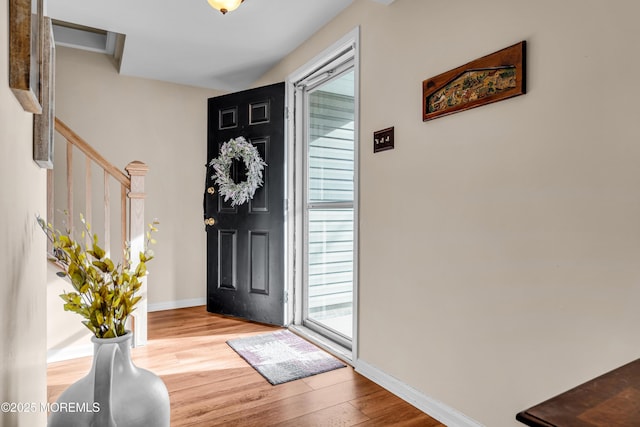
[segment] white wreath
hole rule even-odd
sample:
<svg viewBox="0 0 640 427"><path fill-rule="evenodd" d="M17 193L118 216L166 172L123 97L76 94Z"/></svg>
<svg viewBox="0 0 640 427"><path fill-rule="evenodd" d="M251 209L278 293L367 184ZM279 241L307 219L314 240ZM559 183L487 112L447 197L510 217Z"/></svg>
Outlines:
<svg viewBox="0 0 640 427"><path fill-rule="evenodd" d="M246 203L253 198L255 192L258 187L262 186L263 169L267 165L260 156L255 146L248 142L242 136L225 142L220 149L218 158L213 159L209 162L215 172L211 178L218 184L220 193L224 198L225 202L231 199L231 205L236 206ZM239 183L235 183L230 176L230 168L234 159L242 159L247 167L246 180Z"/></svg>

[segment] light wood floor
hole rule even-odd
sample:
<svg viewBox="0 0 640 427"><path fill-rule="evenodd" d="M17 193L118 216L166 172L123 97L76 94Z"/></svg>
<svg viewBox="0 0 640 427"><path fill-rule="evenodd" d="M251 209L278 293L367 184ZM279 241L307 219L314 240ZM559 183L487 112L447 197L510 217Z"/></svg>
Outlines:
<svg viewBox="0 0 640 427"><path fill-rule="evenodd" d="M190 308L149 313L148 345L132 350L134 363L139 367L153 371L163 379L170 393L172 427L191 426L286 426L445 426L357 373L349 367L275 386L271 385L232 350L226 343L228 339L273 331L274 327L225 317L207 313L204 307ZM88 372L92 357L48 364L48 400L53 403L65 388Z"/></svg>

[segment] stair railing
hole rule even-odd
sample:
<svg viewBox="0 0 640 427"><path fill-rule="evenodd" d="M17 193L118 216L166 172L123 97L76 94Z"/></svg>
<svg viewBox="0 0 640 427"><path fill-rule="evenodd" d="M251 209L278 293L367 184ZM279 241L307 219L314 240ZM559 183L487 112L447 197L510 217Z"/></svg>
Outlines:
<svg viewBox="0 0 640 427"><path fill-rule="evenodd" d="M145 235L144 204L145 194L144 185L148 167L145 163L138 161L130 162L125 168L126 173L109 162L56 116L55 121L55 129L66 141L66 151L67 225L68 230L73 230L74 212L74 180L73 159L75 146L85 157L85 207L84 216L88 224L92 224L92 204L93 200L92 167L93 162L103 171L104 216L103 249L110 254L111 240L111 199L110 190L111 178L120 183L120 233L123 251L128 241L130 248L132 269L139 261L137 254L144 250ZM131 325L134 346L141 346L147 343L147 281L145 277L139 292L141 298L132 314ZM53 224L55 211L54 192L54 173L50 168L47 172L47 221Z"/></svg>

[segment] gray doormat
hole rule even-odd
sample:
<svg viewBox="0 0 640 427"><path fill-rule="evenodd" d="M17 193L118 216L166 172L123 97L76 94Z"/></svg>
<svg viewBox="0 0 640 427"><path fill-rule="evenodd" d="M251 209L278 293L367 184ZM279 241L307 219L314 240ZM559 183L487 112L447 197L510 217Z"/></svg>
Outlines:
<svg viewBox="0 0 640 427"><path fill-rule="evenodd" d="M228 340L227 344L273 385L284 383L340 368L345 367L345 364L326 352L288 330L280 330L275 332L253 336Z"/></svg>

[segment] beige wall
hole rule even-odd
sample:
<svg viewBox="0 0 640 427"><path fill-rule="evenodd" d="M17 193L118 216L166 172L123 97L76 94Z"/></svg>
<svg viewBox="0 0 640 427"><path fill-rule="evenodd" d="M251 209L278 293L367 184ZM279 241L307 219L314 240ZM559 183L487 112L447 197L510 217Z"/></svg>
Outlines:
<svg viewBox="0 0 640 427"><path fill-rule="evenodd" d="M130 161L140 160L148 164L149 170L145 184L147 193L145 215L147 222L157 217L160 222L157 244L153 247L157 258L149 263L148 300L151 305L204 298L206 293L206 247L202 211L206 154L207 98L219 93L209 90L119 75L111 60L105 55L59 47L56 54L56 115L111 162L122 170ZM59 136L56 142L56 165L65 165L65 147ZM102 174L94 169L94 192L101 198ZM99 203L93 208L94 222L101 225L103 214L103 205ZM119 206L120 188L114 184L111 191L112 202ZM83 184L77 183L76 193L83 193ZM119 214L115 211L112 224L117 224ZM82 213L85 209L77 204L76 210ZM112 244L112 251L117 250L117 242ZM84 165L80 162L79 168L83 172Z"/></svg>
<svg viewBox="0 0 640 427"><path fill-rule="evenodd" d="M16 99L8 86L8 1L2 0L0 4L0 44L3 48L0 60L0 180L3 184L0 188L0 307L0 402L46 403L46 366L45 362L46 336L45 280L46 272L46 241L35 220L36 214L45 214L46 188L46 174L32 161L32 114L25 112ZM46 412L24 413L6 413L0 410L0 426L6 427L41 426L46 424Z"/></svg>
<svg viewBox="0 0 640 427"><path fill-rule="evenodd" d="M207 98L220 93L214 91L145 79L119 75L111 59L105 55L61 47L56 48L56 115L114 165L123 170L130 161L139 160L147 163L145 214L147 224L156 218L160 221L157 244L152 247L157 257L149 263L148 298L150 309L204 303L206 295L206 244L202 213L207 137ZM83 319L73 313L65 312L59 294L70 289L67 281L56 278L54 269L50 268L48 273L47 296L48 316L47 331L49 360L57 360L91 353L90 332L79 322ZM94 202L92 206L92 229L99 234L103 244L104 204L103 171L94 165L92 172ZM55 156L56 174L56 203L59 209L66 209L66 144L61 136L56 134ZM85 178L84 156L74 148L74 195L75 223L78 228L78 215L87 211L84 204ZM120 185L112 178L110 187L111 211L111 257L119 258ZM59 220L63 215L57 214L56 226L63 229Z"/></svg>
<svg viewBox="0 0 640 427"><path fill-rule="evenodd" d="M360 320L360 359L487 426L516 426L515 413L639 356L640 292L640 125L637 102L640 88L635 82L640 60L636 54L640 28L636 22L640 7L634 0L598 1L428 0L397 0L388 7L366 0L354 0L354 4L261 79L259 85L281 80L356 26L361 25ZM421 119L421 81L522 40L528 43L528 95L423 123ZM372 154L372 131L395 125L396 150Z"/></svg>

